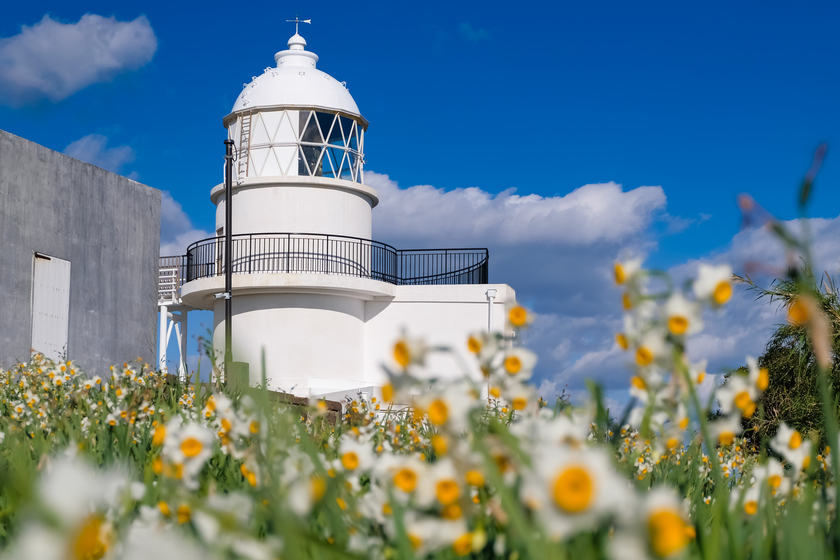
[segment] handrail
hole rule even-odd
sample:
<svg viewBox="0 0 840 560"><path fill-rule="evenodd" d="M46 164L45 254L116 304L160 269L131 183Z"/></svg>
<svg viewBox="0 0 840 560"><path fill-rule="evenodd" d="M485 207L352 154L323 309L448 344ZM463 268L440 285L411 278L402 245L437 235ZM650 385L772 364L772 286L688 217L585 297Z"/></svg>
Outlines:
<svg viewBox="0 0 840 560"><path fill-rule="evenodd" d="M233 274L275 273L311 273L353 276L377 280L399 285L478 284L488 283L489 252L486 248L397 250L389 244L362 238L342 235L278 232L233 235L232 260ZM186 282L202 278L224 275L224 237L205 238L190 245L183 259L183 277Z"/></svg>

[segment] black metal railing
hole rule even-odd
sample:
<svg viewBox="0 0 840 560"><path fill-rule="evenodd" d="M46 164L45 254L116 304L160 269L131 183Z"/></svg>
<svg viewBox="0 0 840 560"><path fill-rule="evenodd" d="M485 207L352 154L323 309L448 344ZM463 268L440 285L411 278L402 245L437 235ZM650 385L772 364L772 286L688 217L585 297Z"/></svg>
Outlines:
<svg viewBox="0 0 840 560"><path fill-rule="evenodd" d="M399 285L480 284L488 282L488 250L481 249L398 250L384 243L360 238L336 235L283 233L233 235L231 262L233 274L276 273L309 273L342 275L373 279ZM188 247L182 275L188 280L224 275L224 237L215 237L196 242Z"/></svg>

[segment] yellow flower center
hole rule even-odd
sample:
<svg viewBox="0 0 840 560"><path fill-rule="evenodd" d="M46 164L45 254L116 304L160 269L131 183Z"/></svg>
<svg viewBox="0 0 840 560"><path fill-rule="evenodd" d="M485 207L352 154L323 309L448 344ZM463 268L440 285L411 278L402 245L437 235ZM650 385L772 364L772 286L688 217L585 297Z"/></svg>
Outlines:
<svg viewBox="0 0 840 560"><path fill-rule="evenodd" d="M422 539L418 536L414 534L410 533L407 535L411 544L413 550L415 550L419 549L422 544Z"/></svg>
<svg viewBox="0 0 840 560"><path fill-rule="evenodd" d="M382 387L382 394L384 402L391 402L393 399L393 392L394 392L392 384L387 384Z"/></svg>
<svg viewBox="0 0 840 560"><path fill-rule="evenodd" d="M469 485L478 487L482 487L485 485L485 481L484 477L481 472L475 470L471 470L466 473L466 481Z"/></svg>
<svg viewBox="0 0 840 560"><path fill-rule="evenodd" d="M520 306L516 306L511 308L509 314L509 320L511 324L517 327L522 327L527 323L528 317L528 312L524 307Z"/></svg>
<svg viewBox="0 0 840 560"><path fill-rule="evenodd" d="M772 488L776 489L780 487L782 481L782 477L780 475L776 474L777 475L771 475L768 479L768 483Z"/></svg>
<svg viewBox="0 0 840 560"><path fill-rule="evenodd" d="M437 425L443 425L448 420L448 409L446 403L441 400L435 400L430 404L428 415L432 424Z"/></svg>
<svg viewBox="0 0 840 560"><path fill-rule="evenodd" d="M735 436L733 432L722 432L719 436L719 442L723 445L729 445L733 443Z"/></svg>
<svg viewBox="0 0 840 560"><path fill-rule="evenodd" d="M501 395L501 391L499 387L492 387L490 390L490 394L495 398L499 398Z"/></svg>
<svg viewBox="0 0 840 560"><path fill-rule="evenodd" d="M689 423L689 418L687 417L682 418L679 423L680 428L684 430L688 427Z"/></svg>
<svg viewBox="0 0 840 560"><path fill-rule="evenodd" d="M436 495L439 502L443 505L448 505L454 503L458 498L460 494L460 490L456 481L449 479L438 481L436 488Z"/></svg>
<svg viewBox="0 0 840 560"><path fill-rule="evenodd" d="M108 545L102 537L102 530L103 520L99 517L94 516L87 519L83 525L76 539L73 549L73 558L76 560L99 560L104 556L108 549Z"/></svg>
<svg viewBox="0 0 840 560"><path fill-rule="evenodd" d="M712 296L715 303L719 305L723 305L730 300L732 293L732 287L728 281L720 281L716 286L713 292Z"/></svg>
<svg viewBox="0 0 840 560"><path fill-rule="evenodd" d="M802 443L802 436L798 431L794 431L789 440L789 447L794 450L799 448Z"/></svg>
<svg viewBox="0 0 840 560"><path fill-rule="evenodd" d="M746 410L749 406L751 402L751 398L748 391L741 391L735 396L734 403L738 408L742 410Z"/></svg>
<svg viewBox="0 0 840 560"><path fill-rule="evenodd" d="M480 340L474 336L470 336L467 343L468 349L471 353L478 354L482 348L482 344Z"/></svg>
<svg viewBox="0 0 840 560"><path fill-rule="evenodd" d="M177 514L178 522L181 524L185 523L189 521L191 517L191 511L188 505L185 504L178 507Z"/></svg>
<svg viewBox="0 0 840 560"><path fill-rule="evenodd" d="M675 335L681 335L685 334L688 329L689 325L689 321L685 316L676 315L669 318L668 323L668 327L671 333Z"/></svg>
<svg viewBox="0 0 840 560"><path fill-rule="evenodd" d="M615 337L617 343L623 350L627 350L629 348L629 344L627 339L625 335L622 333L618 333Z"/></svg>
<svg viewBox="0 0 840 560"><path fill-rule="evenodd" d="M166 433L166 427L161 425L155 428L152 442L154 446L159 446L163 443Z"/></svg>
<svg viewBox="0 0 840 560"><path fill-rule="evenodd" d="M744 511L749 515L754 515L758 509L758 505L756 501L752 500L744 503Z"/></svg>
<svg viewBox="0 0 840 560"><path fill-rule="evenodd" d="M561 472L554 483L554 500L559 508L569 513L578 513L587 509L590 505L594 496L594 486L592 478L584 467L578 466L570 466Z"/></svg>
<svg viewBox="0 0 840 560"><path fill-rule="evenodd" d="M622 296L622 303L624 310L628 310L632 309L633 305L629 293L625 292Z"/></svg>
<svg viewBox="0 0 840 560"><path fill-rule="evenodd" d="M190 437L184 440L181 444L181 450L185 456L191 458L196 456L202 451L203 447L202 443L195 438Z"/></svg>
<svg viewBox="0 0 840 560"><path fill-rule="evenodd" d="M341 497L336 497L336 502L341 510L345 510L347 508L347 504L346 503Z"/></svg>
<svg viewBox="0 0 840 560"><path fill-rule="evenodd" d="M504 362L504 366L506 371L509 375L516 375L522 368L522 362L518 356L513 355L507 357Z"/></svg>
<svg viewBox="0 0 840 560"><path fill-rule="evenodd" d="M698 374L697 379L697 384L702 384L706 376L706 372L702 372Z"/></svg>
<svg viewBox="0 0 840 560"><path fill-rule="evenodd" d="M472 542L473 538L471 533L466 533L454 541L453 545L453 549L457 556L465 556L472 551Z"/></svg>
<svg viewBox="0 0 840 560"><path fill-rule="evenodd" d="M407 468L403 468L394 475L394 483L401 491L408 493L412 492L416 488L417 480L417 476L415 472Z"/></svg>
<svg viewBox="0 0 840 560"><path fill-rule="evenodd" d="M762 391L766 390L769 384L769 373L767 368L761 368L759 371L758 378L756 384L757 388Z"/></svg>
<svg viewBox="0 0 840 560"><path fill-rule="evenodd" d="M679 441L677 438L673 437L669 438L666 444L668 449L671 450L675 449L679 445Z"/></svg>
<svg viewBox="0 0 840 560"><path fill-rule="evenodd" d="M249 429L250 433L254 434L258 434L260 430L260 423L255 420L250 422Z"/></svg>
<svg viewBox="0 0 840 560"><path fill-rule="evenodd" d="M615 263L614 268L615 280L616 284L621 285L626 281L626 273L621 263Z"/></svg>
<svg viewBox="0 0 840 560"><path fill-rule="evenodd" d="M393 352L395 361L402 367L405 368L409 365L411 358L408 346L404 341L398 341L394 346Z"/></svg>
<svg viewBox="0 0 840 560"><path fill-rule="evenodd" d="M232 426L230 422L227 418L223 418L221 421L221 427L224 432L230 432Z"/></svg>
<svg viewBox="0 0 840 560"><path fill-rule="evenodd" d="M646 346L642 346L637 349L635 359L636 357L636 363L641 366L646 366L652 363L654 357L652 352Z"/></svg>
<svg viewBox="0 0 840 560"><path fill-rule="evenodd" d="M461 518L462 514L462 508L457 504L451 504L444 507L441 512L441 515L443 518L453 520Z"/></svg>
<svg viewBox="0 0 840 560"><path fill-rule="evenodd" d="M165 501L161 501L158 503L158 507L160 511L164 516L168 517L171 513L170 509L168 505Z"/></svg>
<svg viewBox="0 0 840 560"><path fill-rule="evenodd" d="M357 454L354 452L347 452L342 455L341 460L342 464L346 470L355 470L359 464L359 460Z"/></svg>
<svg viewBox="0 0 840 560"><path fill-rule="evenodd" d="M437 455L444 455L448 448L448 444L446 438L436 433L431 440L432 445Z"/></svg>
<svg viewBox="0 0 840 560"><path fill-rule="evenodd" d="M683 549L688 544L690 537L689 528L682 517L676 512L668 509L655 511L648 519L648 528L651 546L658 557L668 557Z"/></svg>
<svg viewBox="0 0 840 560"><path fill-rule="evenodd" d="M631 384L635 387L641 390L646 390L646 384L644 380L640 377L638 376L635 376L631 377Z"/></svg>
<svg viewBox="0 0 840 560"><path fill-rule="evenodd" d="M520 411L526 408L527 404L527 399L523 397L515 397L512 402L513 408Z"/></svg>

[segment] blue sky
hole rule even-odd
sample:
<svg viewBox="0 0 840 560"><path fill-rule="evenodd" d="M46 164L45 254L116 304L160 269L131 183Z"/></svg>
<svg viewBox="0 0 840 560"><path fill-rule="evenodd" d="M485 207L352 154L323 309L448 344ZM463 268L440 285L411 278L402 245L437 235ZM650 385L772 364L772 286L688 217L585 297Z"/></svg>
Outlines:
<svg viewBox="0 0 840 560"><path fill-rule="evenodd" d="M544 329L531 335L535 346L556 357L543 360L542 380L569 383L581 358L599 349L617 315L591 300L617 297L590 289L591 267L603 267L630 250L647 255L649 264L678 272L697 259L716 260L733 254L750 232L740 232L735 195L749 191L777 217L793 219L795 190L819 142L829 142L830 151L813 195L812 216L833 220L840 215L840 164L832 152L840 133L840 36L836 33L840 4L828 2L553 3L449 2L401 3L249 2L246 11L225 3L123 2L115 12L113 3L98 2L54 4L35 1L4 6L0 38L0 128L47 146L111 168L171 194L173 223L164 225L164 242L214 229L209 189L221 180L224 131L221 124L245 82L261 73L295 30L283 21L298 12L315 23L300 30L320 59L318 67L346 84L370 125L366 139L367 168L378 189L395 189L392 203L376 210L395 209L415 185L433 185L432 199L457 205L459 189L478 188L485 196L539 195L533 206L561 204L585 185L618 183L624 192L650 195L641 206L627 206L617 194L614 202L641 221L607 236L563 240L563 223L552 238L491 239L491 280L513 284L520 296L548 318ZM21 53L15 37L44 18L75 25L86 14L97 14L147 31L123 45L115 63L93 70L89 80L71 66L93 60L69 56L54 76L48 69L40 72L48 86L16 87L22 71L9 75L10 60L36 73L50 51ZM404 231L382 216L373 228L378 240L453 245L481 243L480 229L461 228L442 239L422 231ZM558 339L571 319L594 323L590 335L564 354ZM528 255L525 271L512 254ZM720 358L720 366L738 361L731 355ZM746 345L760 352L759 337ZM435 228L435 215L428 215L428 228ZM827 267L838 261L827 251ZM606 225L618 218L603 214Z"/></svg>

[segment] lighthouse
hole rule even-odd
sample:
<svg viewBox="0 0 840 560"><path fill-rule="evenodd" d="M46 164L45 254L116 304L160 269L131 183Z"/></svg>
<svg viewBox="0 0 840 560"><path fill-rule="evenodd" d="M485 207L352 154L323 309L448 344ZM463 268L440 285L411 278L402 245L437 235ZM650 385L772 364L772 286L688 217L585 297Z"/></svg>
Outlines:
<svg viewBox="0 0 840 560"><path fill-rule="evenodd" d="M287 48L274 55L275 64L245 83L230 113L222 119L235 153L231 202L232 348L234 360L249 363L251 383L259 382L264 358L268 388L304 396L338 396L362 391L375 393L387 380L383 367L393 363L392 344L404 331L433 345L451 345L456 353L465 353L465 340L470 333L504 329L504 306L516 298L511 286L489 283L489 252L484 248L403 250L372 238L372 214L379 201L377 191L364 183L365 139L369 125L344 83L318 69L319 58L297 32L288 41ZM216 236L192 244L178 263L177 303L185 308L210 309L214 312L213 338L215 351L223 351L225 334L224 289L226 196L223 184L211 188L210 197L216 208ZM431 356L427 366L439 376L480 375L475 366L445 351Z"/></svg>

